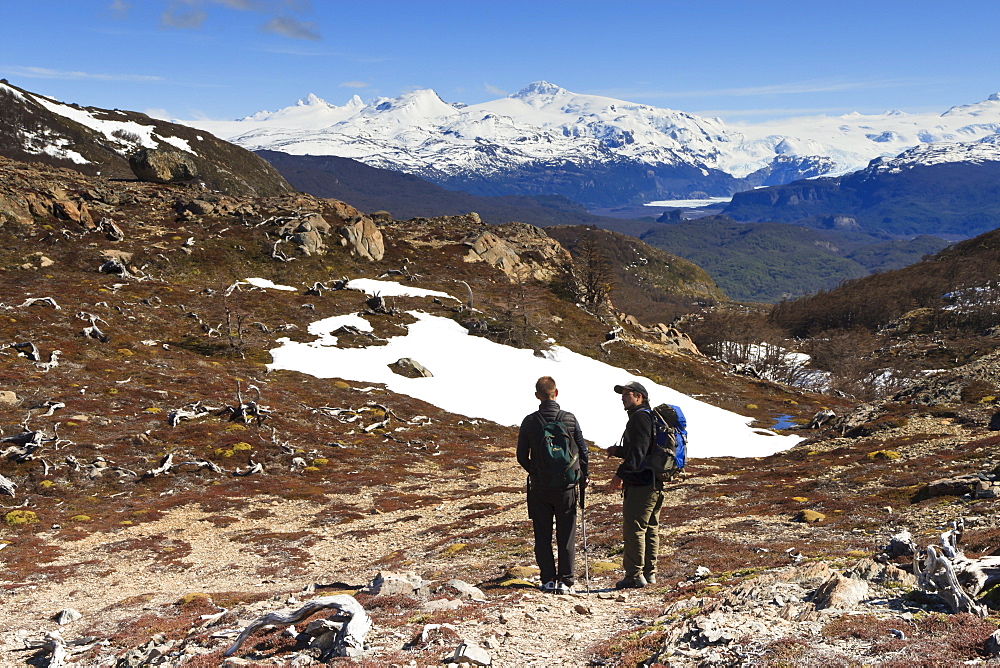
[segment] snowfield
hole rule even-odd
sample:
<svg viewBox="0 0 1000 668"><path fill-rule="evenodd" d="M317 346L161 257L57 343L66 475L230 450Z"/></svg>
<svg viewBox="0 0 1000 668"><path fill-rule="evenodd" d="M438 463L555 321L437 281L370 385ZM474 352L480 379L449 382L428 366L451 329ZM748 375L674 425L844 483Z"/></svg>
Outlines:
<svg viewBox="0 0 1000 668"><path fill-rule="evenodd" d="M361 314L330 317L313 323L307 331L317 338L307 344L280 338L281 346L270 351L273 358L270 368L292 370L322 378L336 378L363 383L382 383L392 391L424 400L453 413L509 425L519 425L524 416L538 408L533 385L539 376L549 375L556 379L560 392L560 406L578 415L585 437L603 449L618 442L627 420L619 396L613 390L614 385L637 379L649 390L652 405L666 402L679 405L687 416L690 457L738 456L743 457L764 456L788 449L803 439L749 427L751 418L720 409L642 377L554 345L539 358L532 350L514 349L471 334L452 320L416 311L409 312L419 321L409 326L407 335L390 338L387 345L338 349L333 332L346 324L369 332L373 328ZM434 374L431 378L407 378L393 373L388 365L402 358L413 358ZM352 281L349 287L383 295L407 293L408 287L380 280Z"/></svg>

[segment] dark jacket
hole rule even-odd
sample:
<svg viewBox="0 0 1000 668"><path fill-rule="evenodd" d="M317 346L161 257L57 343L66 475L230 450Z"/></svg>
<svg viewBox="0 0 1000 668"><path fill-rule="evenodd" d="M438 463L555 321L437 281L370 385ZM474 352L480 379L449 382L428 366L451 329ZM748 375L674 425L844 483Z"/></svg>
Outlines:
<svg viewBox="0 0 1000 668"><path fill-rule="evenodd" d="M516 452L517 460L520 466L531 475L533 471L532 466L533 452L542 446L544 423L554 420L561 409L558 403L553 400L547 400L540 403L539 411L526 416L521 423ZM562 420L576 445L578 450L581 474L581 480L587 479L589 464L588 450L576 417L571 412L564 412ZM538 419L539 412L544 421Z"/></svg>
<svg viewBox="0 0 1000 668"><path fill-rule="evenodd" d="M622 480L624 484L632 486L647 486L653 484L654 479L652 470L642 470L642 461L653 441L654 429L653 417L647 405L643 404L628 409L629 418L620 445L614 446L608 450L612 456L620 457L624 460L615 472Z"/></svg>

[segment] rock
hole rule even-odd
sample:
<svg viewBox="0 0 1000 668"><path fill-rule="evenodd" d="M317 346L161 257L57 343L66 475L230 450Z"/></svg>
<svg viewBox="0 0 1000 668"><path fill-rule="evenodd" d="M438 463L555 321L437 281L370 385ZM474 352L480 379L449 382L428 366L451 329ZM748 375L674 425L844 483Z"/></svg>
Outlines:
<svg viewBox="0 0 1000 668"><path fill-rule="evenodd" d="M891 557L906 556L912 556L916 550L916 546L909 531L904 529L892 536L888 544L882 551Z"/></svg>
<svg viewBox="0 0 1000 668"><path fill-rule="evenodd" d="M110 249L101 251L100 254L101 259L108 261L118 261L121 265L126 265L131 262L133 255L131 252Z"/></svg>
<svg viewBox="0 0 1000 668"><path fill-rule="evenodd" d="M795 515L794 521L809 523L818 523L824 521L827 517L822 513L809 509L804 509Z"/></svg>
<svg viewBox="0 0 1000 668"><path fill-rule="evenodd" d="M817 589L813 596L813 602L818 610L830 608L851 608L869 596L869 586L868 582L859 578L847 577L835 572L830 578Z"/></svg>
<svg viewBox="0 0 1000 668"><path fill-rule="evenodd" d="M502 239L492 232L486 231L466 239L463 243L470 247L470 252L462 259L467 262L483 261L500 269L509 276L516 276L516 269L521 262L516 252Z"/></svg>
<svg viewBox="0 0 1000 668"><path fill-rule="evenodd" d="M351 253L372 261L380 261L384 255L384 239L380 231L371 219L367 217L362 217L358 220L343 226L338 230L343 237L342 244L350 249Z"/></svg>
<svg viewBox="0 0 1000 668"><path fill-rule="evenodd" d="M19 196L0 193L0 227L9 222L27 225L33 223L33 218L27 200Z"/></svg>
<svg viewBox="0 0 1000 668"><path fill-rule="evenodd" d="M191 155L177 150L141 148L129 157L129 164L136 177L143 181L162 183L180 182L190 180L198 176L198 169Z"/></svg>
<svg viewBox="0 0 1000 668"><path fill-rule="evenodd" d="M456 610L464 605L460 599L452 599L442 598L429 601L422 606L422 609L426 611L433 611Z"/></svg>
<svg viewBox="0 0 1000 668"><path fill-rule="evenodd" d="M68 624L74 621L81 619L84 616L78 611L72 608L62 609L55 617L54 620L57 624L62 625Z"/></svg>
<svg viewBox="0 0 1000 668"><path fill-rule="evenodd" d="M58 200L53 203L53 211L57 218L78 223L91 230L95 227L93 219L86 204L82 202L78 205L74 202L70 200Z"/></svg>
<svg viewBox="0 0 1000 668"><path fill-rule="evenodd" d="M972 495L975 491L979 479L976 475L964 475L951 478L943 478L932 481L919 491L917 495L918 499L925 499L940 496L963 496L967 494Z"/></svg>
<svg viewBox="0 0 1000 668"><path fill-rule="evenodd" d="M433 377L433 374L418 362L410 358L401 358L395 362L387 365L393 372L408 378Z"/></svg>
<svg viewBox="0 0 1000 668"><path fill-rule="evenodd" d="M916 577L892 564L885 564L877 562L870 558L865 558L858 561L856 565L849 572L850 576L881 584L890 584L907 586L911 588L917 585Z"/></svg>
<svg viewBox="0 0 1000 668"><path fill-rule="evenodd" d="M987 654L994 657L1000 656L1000 628L998 630L992 633L985 641L984 648Z"/></svg>
<svg viewBox="0 0 1000 668"><path fill-rule="evenodd" d="M212 214L215 211L216 207L212 202L200 199L194 199L182 205L182 210L188 211L196 215L201 216Z"/></svg>
<svg viewBox="0 0 1000 668"><path fill-rule="evenodd" d="M477 645L467 642L462 642L455 650L452 656L444 660L461 665L490 666L492 662L492 659L489 653Z"/></svg>
<svg viewBox="0 0 1000 668"><path fill-rule="evenodd" d="M412 572L402 573L393 573L379 573L366 588L366 593L385 596L397 594L402 594L410 596L425 596L429 594L431 582L423 580L418 574Z"/></svg>
<svg viewBox="0 0 1000 668"><path fill-rule="evenodd" d="M20 402L20 399L15 392L11 391L0 391L0 405L14 405Z"/></svg>
<svg viewBox="0 0 1000 668"><path fill-rule="evenodd" d="M589 606L582 604L576 604L574 607L574 611L582 615L593 615L593 611Z"/></svg>
<svg viewBox="0 0 1000 668"><path fill-rule="evenodd" d="M486 596L482 590L461 580L456 579L452 579L437 589L437 593L452 593L462 599L466 599L476 601L486 601Z"/></svg>

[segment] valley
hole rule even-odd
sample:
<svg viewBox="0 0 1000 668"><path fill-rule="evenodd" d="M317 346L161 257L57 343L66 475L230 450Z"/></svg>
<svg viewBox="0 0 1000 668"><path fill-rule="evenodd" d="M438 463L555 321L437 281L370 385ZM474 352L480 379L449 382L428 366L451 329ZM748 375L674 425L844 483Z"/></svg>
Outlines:
<svg viewBox="0 0 1000 668"><path fill-rule="evenodd" d="M197 131L129 112L92 109L68 111L7 86L0 102L19 108L21 122L44 125L57 151L32 153L9 113L0 163L0 441L0 666L482 665L950 665L993 662L1000 651L994 590L976 591L972 613L953 610L919 571L950 527L964 526L955 542L970 560L999 551L1000 318L995 307L1000 248L992 228L954 243L847 224L829 211L807 211L810 223L738 222L720 215L665 223L592 216L582 205L552 194L471 196L345 160L248 151ZM514 458L518 419L535 408L531 386L543 372L564 380L566 408L580 412L593 457L579 593L563 597L539 593L521 471ZM681 403L692 421L690 466L667 490L657 584L640 590L614 590L621 573L621 496L605 489L616 464L602 454L625 423L612 383L640 377L658 397ZM328 609L293 625L265 624L234 650L235 638L257 620L337 595L358 602L374 625L354 658L326 656L337 640ZM803 390L787 360L790 353L829 380L824 393ZM170 163L164 176L127 166L140 147ZM415 374L403 356L425 364L431 375ZM797 271L795 278L773 276L778 266ZM175 154L182 139L193 153Z"/></svg>

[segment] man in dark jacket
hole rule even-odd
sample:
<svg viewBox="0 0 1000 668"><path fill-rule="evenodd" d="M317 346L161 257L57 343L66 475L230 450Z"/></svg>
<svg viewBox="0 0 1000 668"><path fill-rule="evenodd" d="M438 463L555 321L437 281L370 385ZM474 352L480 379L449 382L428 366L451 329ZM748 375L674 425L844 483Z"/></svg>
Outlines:
<svg viewBox="0 0 1000 668"><path fill-rule="evenodd" d="M621 385L616 385L613 390L621 396L624 409L628 412L628 421L620 444L607 449L608 454L623 459L608 487L612 491L621 489L623 494L623 567L626 576L616 584L616 588L641 588L656 581L656 564L658 549L658 523L664 497L662 483L657 482L651 469L643 469L642 462L653 441L655 428L647 391L640 383L634 381Z"/></svg>
<svg viewBox="0 0 1000 668"><path fill-rule="evenodd" d="M542 591L561 594L573 593L574 576L576 516L577 503L586 485L589 461L587 447L574 414L562 410L555 400L558 395L555 380L545 375L535 383L535 397L541 402L539 410L525 417L520 426L516 455L518 463L529 474L527 497L528 512L533 524L535 558L540 571ZM570 453L578 458L569 477L572 481L563 483L555 482L544 471L546 452L545 436L546 424L560 421L566 428ZM558 557L558 571L552 552L553 521L555 522Z"/></svg>

